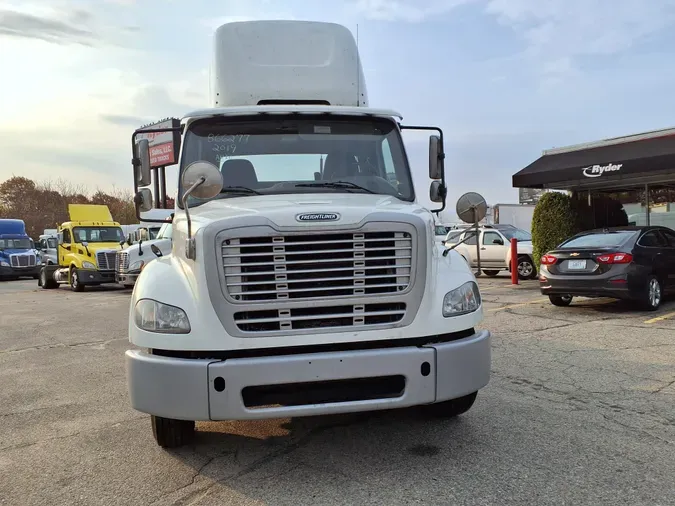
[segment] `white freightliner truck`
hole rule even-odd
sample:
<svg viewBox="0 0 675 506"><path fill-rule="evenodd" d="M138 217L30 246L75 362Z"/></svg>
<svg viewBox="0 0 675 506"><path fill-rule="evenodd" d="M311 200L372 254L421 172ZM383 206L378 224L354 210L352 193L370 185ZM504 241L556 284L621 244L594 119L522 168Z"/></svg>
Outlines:
<svg viewBox="0 0 675 506"><path fill-rule="evenodd" d="M117 253L115 269L116 281L127 289L133 287L141 271L152 261L162 256L169 254L171 250L172 238L172 230L171 217L167 217L165 222L158 230L154 238L146 240L140 240Z"/></svg>
<svg viewBox="0 0 675 506"><path fill-rule="evenodd" d="M395 111L369 108L365 82L355 41L348 28L330 23L287 21L260 21L225 24L215 32L211 76L211 108L185 115L176 129L143 129L143 133L180 131L179 176L171 253L148 264L137 279L130 303L129 340L138 348L126 351L128 386L132 408L150 414L153 433L159 446L174 447L190 441L197 421L278 418L422 406L436 414L455 417L472 407L478 391L489 383L491 361L490 332L475 328L484 319L481 298L474 276L459 253L435 247L434 215L418 203L400 130L433 130L429 145L430 200L445 205L442 132L439 128L402 126ZM152 209L150 145L137 129L132 138L137 214Z"/></svg>

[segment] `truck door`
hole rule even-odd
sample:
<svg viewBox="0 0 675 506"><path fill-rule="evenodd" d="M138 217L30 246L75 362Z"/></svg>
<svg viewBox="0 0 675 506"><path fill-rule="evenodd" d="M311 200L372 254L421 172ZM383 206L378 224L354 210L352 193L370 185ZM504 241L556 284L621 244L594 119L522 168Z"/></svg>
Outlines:
<svg viewBox="0 0 675 506"><path fill-rule="evenodd" d="M506 257L507 249L504 239L498 231L483 231L482 233L480 250L481 254L481 263L488 267L493 267L506 268Z"/></svg>
<svg viewBox="0 0 675 506"><path fill-rule="evenodd" d="M69 229L64 229L62 232L62 240L59 245L59 266L65 266L69 265L72 254L72 235Z"/></svg>

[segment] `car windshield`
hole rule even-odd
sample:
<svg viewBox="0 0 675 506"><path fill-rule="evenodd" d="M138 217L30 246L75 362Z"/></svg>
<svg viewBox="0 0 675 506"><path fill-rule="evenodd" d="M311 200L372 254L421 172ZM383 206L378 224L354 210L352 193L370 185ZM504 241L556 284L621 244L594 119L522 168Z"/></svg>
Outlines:
<svg viewBox="0 0 675 506"><path fill-rule="evenodd" d="M639 233L636 231L614 231L610 232L602 232L586 234L574 237L560 245L560 248L572 248L595 247L616 247L620 246L630 239L635 237Z"/></svg>
<svg viewBox="0 0 675 506"><path fill-rule="evenodd" d="M414 192L409 167L404 152L400 134L393 121L385 119L332 116L290 116L238 119L222 118L195 121L186 134L181 161L181 172L193 162L206 161L216 165L223 176L224 190L217 198L232 198L259 194L318 193L332 192L367 193L390 195L405 201L414 201ZM188 206L203 204L205 200L189 197Z"/></svg>
<svg viewBox="0 0 675 506"><path fill-rule="evenodd" d="M172 237L172 224L173 223L170 222L163 224L158 233L156 238L159 239L171 239Z"/></svg>
<svg viewBox="0 0 675 506"><path fill-rule="evenodd" d="M446 235L448 231L446 227L442 226L436 226L435 229L435 235L440 236L444 236Z"/></svg>
<svg viewBox="0 0 675 506"><path fill-rule="evenodd" d="M32 241L27 238L22 238L24 239L18 238L20 239L0 239L0 248L13 249L33 249Z"/></svg>
<svg viewBox="0 0 675 506"><path fill-rule="evenodd" d="M498 229L502 234L509 241L514 238L519 242L524 241L532 241L532 237L530 233L524 230L520 229L513 227L515 228L502 228Z"/></svg>
<svg viewBox="0 0 675 506"><path fill-rule="evenodd" d="M463 232L461 231L457 231L459 232L455 232L449 233L445 240L446 242L450 242L457 241Z"/></svg>
<svg viewBox="0 0 675 506"><path fill-rule="evenodd" d="M124 239L122 228L118 227L75 227L73 230L74 240L79 243L84 242L92 243L111 242L122 242Z"/></svg>
<svg viewBox="0 0 675 506"><path fill-rule="evenodd" d="M159 227L153 227L148 229L148 239L156 239L161 228Z"/></svg>

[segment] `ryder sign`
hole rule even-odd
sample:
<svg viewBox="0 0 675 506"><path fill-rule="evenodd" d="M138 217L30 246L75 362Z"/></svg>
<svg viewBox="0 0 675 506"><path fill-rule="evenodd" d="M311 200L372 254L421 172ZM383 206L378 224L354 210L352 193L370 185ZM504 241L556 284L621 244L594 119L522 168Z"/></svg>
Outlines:
<svg viewBox="0 0 675 506"><path fill-rule="evenodd" d="M612 172L619 171L623 164L617 164L609 163L605 165L598 165L598 164L583 168L582 171L583 175L587 177L593 177L593 178L602 176L605 172Z"/></svg>

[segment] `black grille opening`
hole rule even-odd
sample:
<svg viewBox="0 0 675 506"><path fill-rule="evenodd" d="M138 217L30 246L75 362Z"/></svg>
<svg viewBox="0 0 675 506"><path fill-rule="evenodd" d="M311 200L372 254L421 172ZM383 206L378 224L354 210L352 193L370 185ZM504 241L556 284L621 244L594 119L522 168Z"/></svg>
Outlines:
<svg viewBox="0 0 675 506"><path fill-rule="evenodd" d="M344 380L332 380L328 381L256 386L245 387L242 391L242 397L245 407L252 409L273 406L279 406L283 407L319 404L338 403L397 398L404 394L406 383L405 377L401 375L393 375L369 378L360 378Z"/></svg>
<svg viewBox="0 0 675 506"><path fill-rule="evenodd" d="M353 305L298 308L291 309L282 321L279 310L260 310L235 312L234 318L239 329L246 332L265 332L270 331L332 328L359 325L373 325L395 323L402 320L405 314L406 303L380 303L364 305L363 311L356 312ZM277 321L254 321L268 319ZM390 313L388 314L372 314L374 313Z"/></svg>

